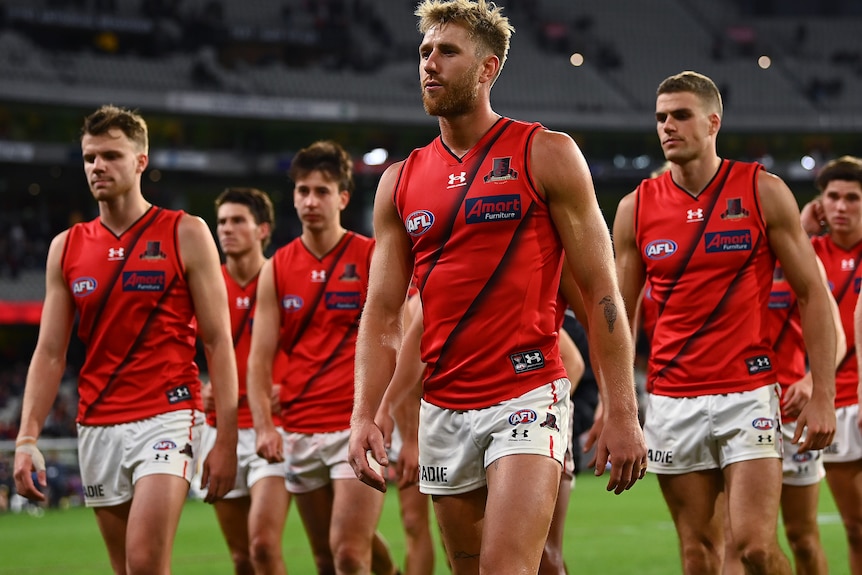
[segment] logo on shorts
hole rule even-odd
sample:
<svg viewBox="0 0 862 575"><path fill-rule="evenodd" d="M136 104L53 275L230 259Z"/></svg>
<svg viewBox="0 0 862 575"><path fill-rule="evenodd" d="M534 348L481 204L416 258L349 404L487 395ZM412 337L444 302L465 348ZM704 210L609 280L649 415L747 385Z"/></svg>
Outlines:
<svg viewBox="0 0 862 575"><path fill-rule="evenodd" d="M190 389L186 384L170 389L166 392L169 404L175 404L184 401L192 400L192 395Z"/></svg>
<svg viewBox="0 0 862 575"><path fill-rule="evenodd" d="M540 349L514 353L509 356L516 374L518 374L543 368L545 366L544 357Z"/></svg>
<svg viewBox="0 0 862 575"><path fill-rule="evenodd" d="M534 423L538 419L538 415L534 410L528 409L522 409L511 414L508 419L509 425L514 425Z"/></svg>
<svg viewBox="0 0 862 575"><path fill-rule="evenodd" d="M770 430L774 428L774 420L771 418L766 418L762 417L756 419L752 421L752 426L756 429L763 431L764 430Z"/></svg>
<svg viewBox="0 0 862 575"><path fill-rule="evenodd" d="M647 457L650 462L663 464L668 465L673 465L673 450L660 450L648 449Z"/></svg>
<svg viewBox="0 0 862 575"><path fill-rule="evenodd" d="M550 413L546 413L546 418L544 422L540 424L540 427L545 428L551 429L559 432L560 430L557 424L557 418L554 414Z"/></svg>
<svg viewBox="0 0 862 575"><path fill-rule="evenodd" d="M184 447L179 451L179 453L187 456L192 459L194 458L193 449L192 445L190 443L186 443Z"/></svg>
<svg viewBox="0 0 862 575"><path fill-rule="evenodd" d="M167 451L171 450L176 449L177 445L173 441L169 440L162 440L155 443L152 448L158 451Z"/></svg>
<svg viewBox="0 0 862 575"><path fill-rule="evenodd" d="M831 444L823 449L822 451L824 454L837 455L840 450L840 444L836 441Z"/></svg>
<svg viewBox="0 0 862 575"><path fill-rule="evenodd" d="M799 453L794 453L792 456L792 460L797 463L805 463L815 459L815 455L809 451Z"/></svg>
<svg viewBox="0 0 862 575"><path fill-rule="evenodd" d="M529 441L528 433L530 429L524 429L514 428L511 434L512 440L523 441ZM520 437L522 439L517 439Z"/></svg>
<svg viewBox="0 0 862 575"><path fill-rule="evenodd" d="M750 375L772 370L771 360L767 355L759 356L745 359L746 364Z"/></svg>

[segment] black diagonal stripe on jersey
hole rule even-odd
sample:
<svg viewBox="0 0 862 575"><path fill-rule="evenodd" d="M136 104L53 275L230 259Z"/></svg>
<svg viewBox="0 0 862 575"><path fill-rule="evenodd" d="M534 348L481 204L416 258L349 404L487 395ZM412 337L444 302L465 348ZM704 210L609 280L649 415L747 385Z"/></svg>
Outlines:
<svg viewBox="0 0 862 575"><path fill-rule="evenodd" d="M124 368L130 361L145 339L149 336L150 328L157 314L161 311L163 303L174 288L180 278L180 274L175 274L171 282L166 288L161 296L151 310L144 324L139 331L135 339L120 363L111 375L96 399L88 406L81 420L85 420L93 408L100 403L100 400L106 396L114 383L116 382Z"/></svg>
<svg viewBox="0 0 862 575"><path fill-rule="evenodd" d="M453 212L453 218L448 222L447 226L441 236L441 243L435 251L435 256L429 265L424 278L417 278L417 287L422 291L430 273L432 272L440 258L451 235L457 220L461 212L460 206L463 205L467 195L472 187L476 176L493 146L499 138L515 120L507 119L501 126L498 131L486 144L482 150L477 153L474 162L474 168L467 178L463 193L452 202L459 207Z"/></svg>
<svg viewBox="0 0 862 575"><path fill-rule="evenodd" d="M306 380L301 390L295 394L293 398L281 402L282 410L285 411L293 406L308 390L313 384L330 365L335 358L337 358L346 345L351 338L351 334L358 329L359 317L359 312L352 328L347 330L335 348L333 352L314 374Z"/></svg>
<svg viewBox="0 0 862 575"><path fill-rule="evenodd" d="M100 317L118 280L130 259L124 259L122 265L118 266L114 274L109 281L103 295L93 316L93 319L87 341L91 341L94 333L99 323ZM142 224L136 234L132 236L128 248L127 252L130 256L136 245L144 233L153 223L163 208L155 207L150 218Z"/></svg>
<svg viewBox="0 0 862 575"><path fill-rule="evenodd" d="M675 366L679 357L685 354L692 345L703 337L711 334L705 329L712 321L723 313L728 313L728 310L723 309L727 300L737 286L737 281L756 255L761 243L766 240L763 234L755 244L749 256L744 263L740 266L721 299L710 314L698 328L694 330L692 336L686 339L674 357L657 373L656 377L661 377L669 369ZM738 310L732 310L732 313L744 313L744 311Z"/></svg>
<svg viewBox="0 0 862 575"><path fill-rule="evenodd" d="M236 330L232 335L234 348L236 347L248 322L252 312L256 303L256 290L249 298L248 308L246 310Z"/></svg>
<svg viewBox="0 0 862 575"><path fill-rule="evenodd" d="M698 224L699 230L699 234L696 235L697 241L691 242L688 252L683 255L675 278L669 292L662 302L659 303L656 316L657 320L661 317L664 307L673 295L673 287L683 275L695 252L699 247L708 223L711 217L720 196L734 165L735 161L728 161L727 168L721 176L721 180L716 184L716 188L710 203L704 207L704 220Z"/></svg>
<svg viewBox="0 0 862 575"><path fill-rule="evenodd" d="M427 376L426 381L432 381L443 362L439 361L445 356L448 349L455 345L454 341L457 337L462 327L468 324L473 317L478 313L478 308L485 299L486 294L492 291L494 287L505 280L507 269L506 264L514 248L520 241L520 237L524 228L533 216L536 206L536 202L531 202L520 224L511 237L509 245L501 258L499 263L491 275L452 330L441 347L435 369Z"/></svg>
<svg viewBox="0 0 862 575"><path fill-rule="evenodd" d="M288 353L297 343L301 338L308 326L326 290L329 280L347 248L355 237L354 233L346 233L336 255L333 259L332 263L326 271L326 275L324 281L313 302L299 327L296 332L295 336L287 347Z"/></svg>
<svg viewBox="0 0 862 575"><path fill-rule="evenodd" d="M786 335L792 324L792 320L798 307L798 302L794 299L794 303L788 308L780 330L773 344L773 349L778 348L783 339ZM778 312L772 311L768 313L776 313Z"/></svg>
<svg viewBox="0 0 862 575"><path fill-rule="evenodd" d="M836 301L839 307L846 296L850 287L856 281L856 271L855 270L834 295ZM855 356L855 345L851 346L848 346L845 356L839 364L837 371L840 371L846 362ZM858 265L862 256L862 247L853 253L854 263Z"/></svg>

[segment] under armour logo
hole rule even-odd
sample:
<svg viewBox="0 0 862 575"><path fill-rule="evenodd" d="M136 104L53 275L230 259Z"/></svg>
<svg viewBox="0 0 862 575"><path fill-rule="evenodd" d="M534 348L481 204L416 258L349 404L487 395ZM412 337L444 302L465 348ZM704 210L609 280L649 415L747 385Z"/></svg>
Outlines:
<svg viewBox="0 0 862 575"><path fill-rule="evenodd" d="M758 435L758 443L769 443L769 444L773 443L772 435L770 434L768 435Z"/></svg>
<svg viewBox="0 0 862 575"><path fill-rule="evenodd" d="M541 354L537 352L531 353L524 353L524 359L527 364L532 364L543 361L543 358Z"/></svg>
<svg viewBox="0 0 862 575"><path fill-rule="evenodd" d="M846 271L855 270L855 258L851 258L847 259L841 259L841 270Z"/></svg>
<svg viewBox="0 0 862 575"><path fill-rule="evenodd" d="M520 433L520 436L524 438L528 438L528 433L529 429L520 430L516 428L512 430L512 438L518 438Z"/></svg>
<svg viewBox="0 0 862 575"><path fill-rule="evenodd" d="M462 171L459 175L454 173L449 175L449 179L448 186L465 185L466 183L466 172Z"/></svg>
<svg viewBox="0 0 862 575"><path fill-rule="evenodd" d="M326 281L326 270L311 270L311 281L320 283Z"/></svg>
<svg viewBox="0 0 862 575"><path fill-rule="evenodd" d="M169 453L156 453L155 456L155 460L158 461L163 459L166 463L168 460Z"/></svg>
<svg viewBox="0 0 862 575"><path fill-rule="evenodd" d="M703 209L699 208L697 209L691 209L687 210L687 223L700 222L704 220Z"/></svg>
<svg viewBox="0 0 862 575"><path fill-rule="evenodd" d="M248 309L250 306L250 296L238 296L236 299L236 305L235 303L237 309Z"/></svg>
<svg viewBox="0 0 862 575"><path fill-rule="evenodd" d="M124 247L114 248L113 247L108 249L108 260L124 260Z"/></svg>

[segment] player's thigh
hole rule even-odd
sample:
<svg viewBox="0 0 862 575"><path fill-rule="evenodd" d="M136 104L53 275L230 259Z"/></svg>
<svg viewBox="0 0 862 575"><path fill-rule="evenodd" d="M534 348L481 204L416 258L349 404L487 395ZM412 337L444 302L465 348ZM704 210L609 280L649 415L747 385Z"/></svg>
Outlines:
<svg viewBox="0 0 862 575"><path fill-rule="evenodd" d="M213 505L223 534L230 550L235 553L247 554L249 547L248 516L251 502L248 496L217 500Z"/></svg>
<svg viewBox="0 0 862 575"><path fill-rule="evenodd" d="M315 555L330 554L329 545L329 538L331 519L333 507L333 489L331 483L307 492L291 494L295 502L305 529Z"/></svg>
<svg viewBox="0 0 862 575"><path fill-rule="evenodd" d="M782 476L782 460L774 458L763 458L742 461L728 465L723 471L725 478L728 500L728 516L735 541L756 544L760 542L771 542L775 538L780 500Z"/></svg>
<svg viewBox="0 0 862 575"><path fill-rule="evenodd" d="M453 570L457 573L465 562L465 558L475 557L474 566L478 571L478 562L482 539L482 528L487 497L487 488L483 486L471 491L448 495L433 495L432 499L434 511L440 530L443 546Z"/></svg>
<svg viewBox="0 0 862 575"><path fill-rule="evenodd" d="M131 500L117 505L94 508L97 524L108 551L112 565L125 567L125 554L126 528L131 504Z"/></svg>
<svg viewBox="0 0 862 575"><path fill-rule="evenodd" d="M721 541L723 537L723 522L716 512L716 502L724 488L724 481L721 472L716 469L678 474L659 474L658 479L662 493L675 524L680 539L683 545L696 544L706 541Z"/></svg>
<svg viewBox="0 0 862 575"><path fill-rule="evenodd" d="M255 482L251 489L251 505L248 516L249 533L252 539L263 536L272 538L280 541L287 515L290 501L290 495L286 490L283 477L273 476L267 476Z"/></svg>
<svg viewBox="0 0 862 575"><path fill-rule="evenodd" d="M168 552L175 536L184 503L188 493L189 481L176 475L160 474L151 474L140 478L136 483L127 528L127 554L132 550L160 554Z"/></svg>
<svg viewBox="0 0 862 575"><path fill-rule="evenodd" d="M482 565L493 569L512 561L525 561L527 566L534 561L537 568L555 509L561 474L561 465L557 460L545 456L530 454L508 455L497 460L487 467L488 491L485 513L484 532L482 538ZM523 489L528 482L531 489Z"/></svg>
<svg viewBox="0 0 862 575"><path fill-rule="evenodd" d="M804 534L818 532L817 518L820 488L819 482L811 485L800 486L783 484L781 495L781 505L782 517L786 532L789 538Z"/></svg>
<svg viewBox="0 0 862 575"><path fill-rule="evenodd" d="M862 460L834 463L826 463L826 478L837 507L845 524L862 524Z"/></svg>
<svg viewBox="0 0 862 575"><path fill-rule="evenodd" d="M430 511L429 496L420 492L417 485L412 485L398 490L398 492L401 518L408 535L417 532L429 530L429 517Z"/></svg>
<svg viewBox="0 0 862 575"><path fill-rule="evenodd" d="M332 516L330 528L331 532L330 539L333 543L340 541L351 540L368 543L369 547L381 514L384 501L384 494L370 487L355 478L353 479L333 479L334 496Z"/></svg>

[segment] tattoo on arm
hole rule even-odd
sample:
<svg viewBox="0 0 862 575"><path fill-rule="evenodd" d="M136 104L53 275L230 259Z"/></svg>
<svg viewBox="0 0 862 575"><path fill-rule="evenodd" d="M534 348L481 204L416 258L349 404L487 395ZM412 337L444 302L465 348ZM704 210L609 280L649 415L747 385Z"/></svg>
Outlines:
<svg viewBox="0 0 862 575"><path fill-rule="evenodd" d="M604 314L608 327L609 333L613 333L618 314L617 308L610 296L605 296L599 302L603 308Z"/></svg>

